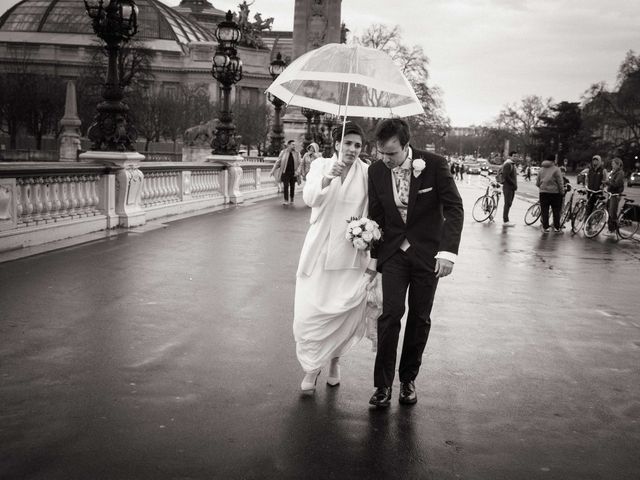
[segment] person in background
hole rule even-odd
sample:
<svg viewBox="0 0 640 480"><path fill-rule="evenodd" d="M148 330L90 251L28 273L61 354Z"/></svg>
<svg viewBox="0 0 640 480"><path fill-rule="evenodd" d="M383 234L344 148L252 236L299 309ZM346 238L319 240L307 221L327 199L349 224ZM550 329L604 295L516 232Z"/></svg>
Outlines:
<svg viewBox="0 0 640 480"><path fill-rule="evenodd" d="M612 170L606 182L608 192L613 194L621 194L624 190L624 179L623 162L617 155L612 160ZM619 195L615 195L610 197L608 208L609 217L608 226L609 234L614 234L617 227L617 222L618 208L620 197Z"/></svg>
<svg viewBox="0 0 640 480"><path fill-rule="evenodd" d="M540 170L538 174L536 184L539 189L539 199L541 211L541 221L544 234L549 232L549 206L552 210L554 229L555 233L562 233L560 219L565 189L562 173L560 169L554 162L554 155L550 155L542 162Z"/></svg>
<svg viewBox="0 0 640 480"><path fill-rule="evenodd" d="M310 169L311 163L317 158L321 157L320 149L317 143L313 142L307 147L307 150L302 158L299 171L299 177L302 181L306 181L306 177Z"/></svg>
<svg viewBox="0 0 640 480"><path fill-rule="evenodd" d="M294 140L289 140L285 149L282 150L270 173L271 176L274 176L276 183L283 182L284 200L283 205L294 204L294 197L296 182L296 176L300 166L300 155L296 150L296 145Z"/></svg>
<svg viewBox="0 0 640 480"><path fill-rule="evenodd" d="M515 225L509 221L509 212L512 205L517 187L517 175L516 168L513 157L516 152L512 151L501 167L502 171L504 200L503 215L503 223L506 227Z"/></svg>
<svg viewBox="0 0 640 480"><path fill-rule="evenodd" d="M603 188L603 184L606 178L601 157L598 155L593 155L590 166L587 173L586 188L592 191L598 191ZM596 202L599 196L588 191L588 196L585 214L585 218L589 216L593 211Z"/></svg>

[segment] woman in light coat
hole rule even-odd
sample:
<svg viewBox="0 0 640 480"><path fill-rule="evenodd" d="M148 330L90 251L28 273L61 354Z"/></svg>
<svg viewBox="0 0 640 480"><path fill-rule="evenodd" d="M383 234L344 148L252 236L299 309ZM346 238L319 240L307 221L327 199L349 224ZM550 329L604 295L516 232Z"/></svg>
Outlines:
<svg viewBox="0 0 640 480"><path fill-rule="evenodd" d="M337 127L333 134L335 153L332 158L319 158L313 161L303 191L303 198L306 204L311 207L310 226L302 248L296 279L293 331L296 343L296 353L305 375L301 385L302 392L314 393L318 376L325 365L329 364L328 385L333 386L340 384L339 359L364 336L367 290L370 278L366 270L370 262L370 252L356 249L346 237L348 220L353 217L363 217L367 215L368 203L368 165L358 158L364 141L362 130L355 124L348 122L342 139L342 126ZM340 162L336 156L343 141L343 154Z"/></svg>

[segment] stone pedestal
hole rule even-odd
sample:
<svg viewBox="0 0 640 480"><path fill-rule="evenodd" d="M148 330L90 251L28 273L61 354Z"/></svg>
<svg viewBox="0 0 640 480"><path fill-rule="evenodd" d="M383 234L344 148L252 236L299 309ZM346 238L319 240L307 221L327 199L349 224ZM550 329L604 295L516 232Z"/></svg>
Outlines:
<svg viewBox="0 0 640 480"><path fill-rule="evenodd" d="M81 149L81 145L79 129L81 122L77 114L76 90L74 81L68 81L66 93L65 112L63 117L60 121L60 126L63 128L60 136L59 155L59 161L78 161L78 154Z"/></svg>
<svg viewBox="0 0 640 480"><path fill-rule="evenodd" d="M211 154L212 149L210 145L206 146L183 146L182 151L182 162L202 162L207 161L207 159Z"/></svg>
<svg viewBox="0 0 640 480"><path fill-rule="evenodd" d="M341 29L341 6L342 0L296 0L294 12L293 47L293 59L297 58L303 54L309 51L329 43L340 43Z"/></svg>
<svg viewBox="0 0 640 480"><path fill-rule="evenodd" d="M129 228L146 224L146 216L141 204L141 198L144 176L139 167L140 162L144 160L144 156L136 152L114 152L90 151L80 155L80 160L84 162L100 163L114 168L115 186L115 196L114 200L115 212L118 218L118 226ZM107 215L109 208L107 205Z"/></svg>
<svg viewBox="0 0 640 480"><path fill-rule="evenodd" d="M240 183L242 176L241 162L244 158L240 155L211 155L207 158L207 162L210 162L225 165L228 173L226 184L224 189L225 203L240 204L244 202L244 198L242 193L240 190Z"/></svg>

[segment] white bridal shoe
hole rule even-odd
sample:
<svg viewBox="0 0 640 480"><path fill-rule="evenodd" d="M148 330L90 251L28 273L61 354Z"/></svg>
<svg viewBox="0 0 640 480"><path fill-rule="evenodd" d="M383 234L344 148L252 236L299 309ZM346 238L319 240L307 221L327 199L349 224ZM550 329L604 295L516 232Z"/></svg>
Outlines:
<svg viewBox="0 0 640 480"><path fill-rule="evenodd" d="M316 387L317 379L321 371L320 369L314 371L306 373L301 383L301 390L305 393L313 393Z"/></svg>
<svg viewBox="0 0 640 480"><path fill-rule="evenodd" d="M340 373L339 357L338 357L331 360L330 370L329 371L329 375L327 379L327 384L333 387L339 385L341 380Z"/></svg>

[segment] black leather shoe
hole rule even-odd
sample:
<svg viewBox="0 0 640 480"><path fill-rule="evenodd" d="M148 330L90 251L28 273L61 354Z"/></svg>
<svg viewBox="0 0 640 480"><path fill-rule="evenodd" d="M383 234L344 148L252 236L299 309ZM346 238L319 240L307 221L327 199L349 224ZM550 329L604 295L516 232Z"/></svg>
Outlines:
<svg viewBox="0 0 640 480"><path fill-rule="evenodd" d="M392 387L378 387L375 391L369 402L372 406L373 405L380 407L388 407L390 404L392 392Z"/></svg>
<svg viewBox="0 0 640 480"><path fill-rule="evenodd" d="M415 404L417 401L417 397L415 389L415 385L413 381L408 382L401 382L400 387L399 402L402 404Z"/></svg>

